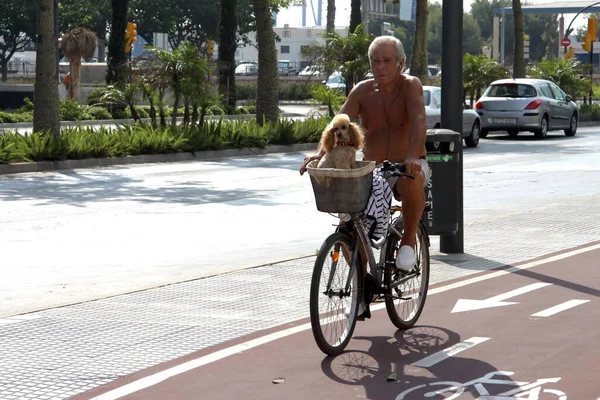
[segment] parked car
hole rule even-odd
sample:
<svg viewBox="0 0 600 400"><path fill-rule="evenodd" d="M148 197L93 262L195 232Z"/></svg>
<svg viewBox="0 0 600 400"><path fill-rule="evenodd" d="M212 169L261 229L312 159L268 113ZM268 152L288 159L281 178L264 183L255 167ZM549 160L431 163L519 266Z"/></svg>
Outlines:
<svg viewBox="0 0 600 400"><path fill-rule="evenodd" d="M289 76L298 75L299 71L299 67L298 69L293 62L289 60L280 60L279 63L279 75L285 76Z"/></svg>
<svg viewBox="0 0 600 400"><path fill-rule="evenodd" d="M258 67L257 64L253 63L240 63L240 64L236 66L235 72L235 75L244 76L248 76L257 75L258 71Z"/></svg>
<svg viewBox="0 0 600 400"><path fill-rule="evenodd" d="M329 76L327 80L323 82L327 88L333 89L337 89L343 92L345 92L346 88L346 84L345 79L340 73L336 71Z"/></svg>
<svg viewBox="0 0 600 400"><path fill-rule="evenodd" d="M566 94L555 84L549 80L519 78L521 79L505 79L492 82L479 100L475 104L474 108L480 117L482 123L480 136L485 138L490 131L507 131L510 136L515 137L522 131L532 131L537 138L542 139L546 137L549 130L556 130L563 129L566 136L574 136L577 130L579 118L579 110L572 97Z"/></svg>
<svg viewBox="0 0 600 400"><path fill-rule="evenodd" d="M298 75L301 76L320 76L326 73L322 66L309 65L304 68Z"/></svg>
<svg viewBox="0 0 600 400"><path fill-rule="evenodd" d="M436 129L441 127L441 88L433 86L423 86L424 100L426 112L427 124L427 129ZM481 122L479 116L475 111L464 105L463 108L463 123L462 136L467 147L476 147L479 142L481 127Z"/></svg>

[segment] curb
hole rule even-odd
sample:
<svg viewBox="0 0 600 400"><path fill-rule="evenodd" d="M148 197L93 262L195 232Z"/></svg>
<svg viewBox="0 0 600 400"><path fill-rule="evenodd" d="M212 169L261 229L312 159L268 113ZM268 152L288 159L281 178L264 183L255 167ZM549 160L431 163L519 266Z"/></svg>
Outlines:
<svg viewBox="0 0 600 400"><path fill-rule="evenodd" d="M61 121L61 127L74 127L83 125L87 126L106 125L117 125L130 124L134 123L134 119L111 119L109 120L90 120L68 121ZM240 114L238 115L227 115L221 116L213 115L205 117L205 120L210 120L222 118L228 120L248 120L257 118L255 114ZM19 123L4 123L0 124L0 133L6 130L24 128L33 128L33 122L21 122ZM279 116L284 118L304 116L303 114L293 113L284 113ZM141 118L141 122L150 122L152 118ZM178 117L177 119L178 123L183 121L183 117ZM171 121L170 116L166 120Z"/></svg>
<svg viewBox="0 0 600 400"><path fill-rule="evenodd" d="M167 163L187 161L202 161L235 157L251 156L278 153L297 152L315 150L318 143L303 143L292 145L273 145L263 149L257 148L215 150L187 153L157 154L104 158L97 158L77 160L49 161L43 161L30 163L0 164L0 175L16 174L22 173L45 172L59 170L64 170L122 165L154 163Z"/></svg>

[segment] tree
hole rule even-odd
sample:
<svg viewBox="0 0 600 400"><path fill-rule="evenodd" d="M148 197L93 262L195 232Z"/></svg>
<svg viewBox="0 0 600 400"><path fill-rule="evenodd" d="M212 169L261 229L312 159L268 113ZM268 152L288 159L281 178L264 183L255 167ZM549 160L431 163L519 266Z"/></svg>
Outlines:
<svg viewBox="0 0 600 400"><path fill-rule="evenodd" d="M236 33L237 29L236 0L221 0L221 10L219 44L218 60L219 80L219 93L222 95L223 103L227 108L231 109L235 108L236 102L235 71L235 54L237 47L237 37Z"/></svg>
<svg viewBox="0 0 600 400"><path fill-rule="evenodd" d="M256 33L258 49L258 62L257 97L256 114L257 122L261 125L265 122L274 122L278 120L278 84L279 80L278 73L277 51L275 45L275 35L273 29L273 25L269 0L253 0L254 12L256 19Z"/></svg>
<svg viewBox="0 0 600 400"><path fill-rule="evenodd" d="M211 0L169 0L166 5L164 0L131 0L132 16L139 27L138 33L148 42L152 43L152 33L158 32L167 34L170 47L174 49L185 41L200 48L210 39L217 39L219 32L219 20L220 14L219 1Z"/></svg>
<svg viewBox="0 0 600 400"><path fill-rule="evenodd" d="M416 0L416 27L413 45L413 51L410 66L410 74L417 77L425 84L429 83L428 74L428 55L427 44L428 22L428 7L427 0Z"/></svg>
<svg viewBox="0 0 600 400"><path fill-rule="evenodd" d="M350 20L348 34L353 33L356 29L362 22L361 9L361 0L351 0L351 7Z"/></svg>
<svg viewBox="0 0 600 400"><path fill-rule="evenodd" d="M324 66L326 70L339 70L346 83L346 93L347 95L355 84L364 79L370 68L368 57L368 48L373 38L373 36L363 33L364 25L360 24L347 38L341 36L334 32L330 33L326 32L324 36L325 44L316 44L309 46L302 50L302 55L308 58L315 60L317 64Z"/></svg>
<svg viewBox="0 0 600 400"><path fill-rule="evenodd" d="M97 37L98 57L98 62L104 62L106 58L106 43L107 29L111 21L111 5L110 0L63 0L59 2L60 32L67 32L77 28L86 28L93 32Z"/></svg>
<svg viewBox="0 0 600 400"><path fill-rule="evenodd" d="M8 77L8 64L15 52L22 51L29 42L35 35L36 2L32 1L12 0L3 0L0 15L0 61L1 79L4 83Z"/></svg>
<svg viewBox="0 0 600 400"><path fill-rule="evenodd" d="M336 14L335 0L327 0L327 10L326 31L329 32L334 32L335 28L335 12Z"/></svg>
<svg viewBox="0 0 600 400"><path fill-rule="evenodd" d="M93 57L97 44L97 39L95 34L89 30L84 28L76 28L62 36L61 45L65 55L69 60L70 82L68 97L77 101L79 98L81 59Z"/></svg>
<svg viewBox="0 0 600 400"><path fill-rule="evenodd" d="M33 132L43 132L50 131L57 139L60 133L59 96L58 92L57 71L57 65L56 61L58 41L54 28L54 0L39 0L38 9L38 25L36 59L36 77L34 87L34 93Z"/></svg>
<svg viewBox="0 0 600 400"><path fill-rule="evenodd" d="M112 19L109 44L107 82L109 85L114 83L121 82L125 79L125 74L127 66L127 56L125 52L125 33L127 25L127 16L129 0L111 0L112 8Z"/></svg>
<svg viewBox="0 0 600 400"><path fill-rule="evenodd" d="M524 43L523 16L521 2L520 0L512 0L514 24L514 34L515 40L514 49L513 78L525 78Z"/></svg>

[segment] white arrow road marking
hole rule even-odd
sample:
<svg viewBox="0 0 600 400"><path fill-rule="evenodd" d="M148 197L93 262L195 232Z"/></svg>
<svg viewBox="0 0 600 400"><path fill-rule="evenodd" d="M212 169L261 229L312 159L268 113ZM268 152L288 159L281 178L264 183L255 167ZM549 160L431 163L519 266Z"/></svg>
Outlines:
<svg viewBox="0 0 600 400"><path fill-rule="evenodd" d="M541 311L531 315L531 316L536 317L546 317L551 316L560 312L568 309L573 308L582 304L589 302L591 300L578 300L574 299Z"/></svg>
<svg viewBox="0 0 600 400"><path fill-rule="evenodd" d="M460 342L450 347L439 352L433 354L412 364L412 365L417 367L428 368L442 361L455 355L476 345L484 342L490 339L485 337L473 337L471 338Z"/></svg>
<svg viewBox="0 0 600 400"><path fill-rule="evenodd" d="M459 299L451 312L451 313L455 313L469 311L515 304L519 304L515 302L504 302L504 300L541 288L552 285L551 283L541 283L541 282L522 287L484 300L477 300Z"/></svg>

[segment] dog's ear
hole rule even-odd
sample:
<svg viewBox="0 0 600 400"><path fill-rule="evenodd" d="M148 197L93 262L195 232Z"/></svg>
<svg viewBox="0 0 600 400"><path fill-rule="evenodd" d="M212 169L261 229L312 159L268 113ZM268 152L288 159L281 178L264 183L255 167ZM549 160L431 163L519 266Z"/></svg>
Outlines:
<svg viewBox="0 0 600 400"><path fill-rule="evenodd" d="M349 126L351 132L353 137L354 148L357 150L362 148L364 144L364 135L361 128L359 126L352 122Z"/></svg>
<svg viewBox="0 0 600 400"><path fill-rule="evenodd" d="M335 145L335 135L333 131L333 124L329 124L322 133L322 136L320 142L320 148L324 150L327 152L331 150Z"/></svg>

